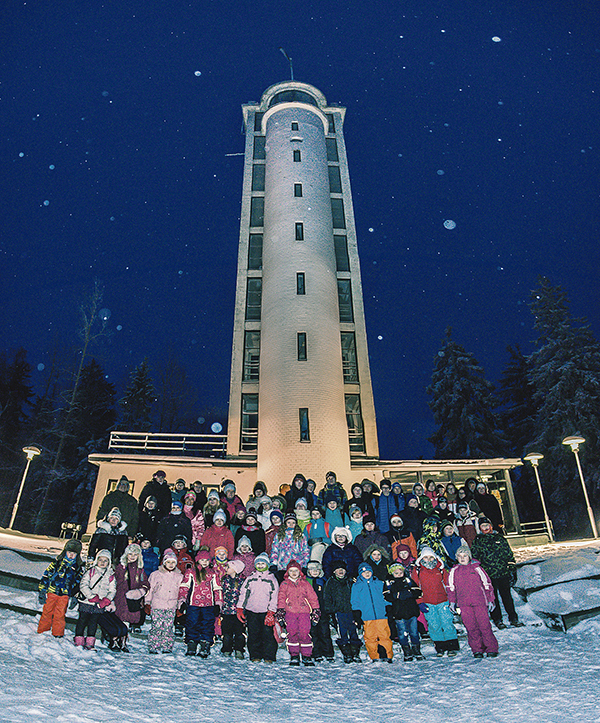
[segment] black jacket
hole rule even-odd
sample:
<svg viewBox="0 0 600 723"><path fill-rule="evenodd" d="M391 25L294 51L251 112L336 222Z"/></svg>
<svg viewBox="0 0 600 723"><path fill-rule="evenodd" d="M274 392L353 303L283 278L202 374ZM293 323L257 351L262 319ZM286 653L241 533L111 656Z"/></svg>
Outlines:
<svg viewBox="0 0 600 723"><path fill-rule="evenodd" d="M158 526L157 535L157 544L161 552L170 547L175 537L179 535L185 535L189 547L191 543L192 537L192 529L190 520L182 513L177 515L170 514L161 520Z"/></svg>
<svg viewBox="0 0 600 723"><path fill-rule="evenodd" d="M409 576L406 575L402 578L393 578L384 582L384 587L383 594L386 604L390 606L389 613L391 618L396 619L408 619L414 617L418 617L420 612L416 600L422 593L420 589Z"/></svg>
<svg viewBox="0 0 600 723"><path fill-rule="evenodd" d="M327 614L334 614L339 612L352 613L351 596L351 591L353 583L352 579L347 576L341 580L334 576L327 580L324 591L324 609Z"/></svg>

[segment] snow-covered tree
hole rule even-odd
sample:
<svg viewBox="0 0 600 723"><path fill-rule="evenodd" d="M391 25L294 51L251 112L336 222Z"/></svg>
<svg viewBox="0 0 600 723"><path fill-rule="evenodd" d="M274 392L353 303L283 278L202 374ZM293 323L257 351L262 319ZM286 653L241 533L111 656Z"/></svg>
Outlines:
<svg viewBox="0 0 600 723"><path fill-rule="evenodd" d="M530 359L524 355L518 346L514 347L510 346L507 349L510 358L501 378L497 394L501 407L499 414L500 425L508 445L505 453L516 456L521 457L526 446L532 439L534 432L534 423L537 409L534 399L534 389L529 379Z"/></svg>
<svg viewBox="0 0 600 723"><path fill-rule="evenodd" d="M152 411L156 401L156 394L147 359L144 359L131 373L129 382L123 398L118 401L122 412L119 428L128 431L149 431L152 426Z"/></svg>
<svg viewBox="0 0 600 723"><path fill-rule="evenodd" d="M494 411L496 402L493 393L494 386L485 378L483 370L472 354L466 351L462 346L451 339L451 330L447 329L446 338L435 360L432 382L426 390L431 397L429 405L433 413L434 419L439 428L429 440L435 447L437 458L481 458L497 456L502 445L497 429L497 420Z"/></svg>

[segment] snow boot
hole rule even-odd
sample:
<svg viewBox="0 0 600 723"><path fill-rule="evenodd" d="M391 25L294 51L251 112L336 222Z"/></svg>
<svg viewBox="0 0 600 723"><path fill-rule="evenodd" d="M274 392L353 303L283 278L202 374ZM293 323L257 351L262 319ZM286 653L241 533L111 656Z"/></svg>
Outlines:
<svg viewBox="0 0 600 723"><path fill-rule="evenodd" d="M474 658L478 659L482 659L484 656L483 652L474 652L473 655Z"/></svg>
<svg viewBox="0 0 600 723"><path fill-rule="evenodd" d="M404 656L404 660L405 662L414 660L414 657L413 652L410 646L408 645L401 645Z"/></svg>
<svg viewBox="0 0 600 723"><path fill-rule="evenodd" d="M85 638L82 636L75 636L74 641L74 645L78 647L84 647L85 643Z"/></svg>
<svg viewBox="0 0 600 723"><path fill-rule="evenodd" d="M110 637L108 643L108 649L115 652L119 652L120 648L118 643L118 639L116 638Z"/></svg>
<svg viewBox="0 0 600 723"><path fill-rule="evenodd" d="M88 650L94 650L95 646L96 638L94 637L86 637L85 639L84 648Z"/></svg>
<svg viewBox="0 0 600 723"><path fill-rule="evenodd" d="M510 619L509 623L511 627L523 627L525 624L518 620L520 619L516 618L511 620Z"/></svg>
<svg viewBox="0 0 600 723"><path fill-rule="evenodd" d="M209 658L211 645L209 641L204 640L200 642L198 656L204 659Z"/></svg>
<svg viewBox="0 0 600 723"><path fill-rule="evenodd" d="M244 657L244 652L240 650L236 650L235 653L235 658L239 660L243 660L245 656Z"/></svg>
<svg viewBox="0 0 600 723"><path fill-rule="evenodd" d="M417 660L423 660L426 658L425 657L422 653L420 648L420 644L412 645L411 649L413 657Z"/></svg>
<svg viewBox="0 0 600 723"><path fill-rule="evenodd" d="M506 624L501 620L496 623L496 626L498 630L503 630L507 628Z"/></svg>
<svg viewBox="0 0 600 723"><path fill-rule="evenodd" d="M362 661L360 655L360 650L361 646L359 645L350 645L351 662L361 663Z"/></svg>
<svg viewBox="0 0 600 723"><path fill-rule="evenodd" d="M498 657L498 652L489 652L485 655L489 658L494 658Z"/></svg>
<svg viewBox="0 0 600 723"><path fill-rule="evenodd" d="M196 656L197 650L198 645L197 642L192 641L188 641L187 645L187 649L185 655L188 656Z"/></svg>
<svg viewBox="0 0 600 723"><path fill-rule="evenodd" d="M126 635L118 638L117 641L118 647L120 651L125 653L129 653L130 651L127 645L128 636Z"/></svg>
<svg viewBox="0 0 600 723"><path fill-rule="evenodd" d="M304 666L309 667L314 667L315 665L314 661L310 655L306 656L302 655L302 662Z"/></svg>
<svg viewBox="0 0 600 723"><path fill-rule="evenodd" d="M289 665L292 666L297 667L295 666L300 666L300 658L299 654L295 654L290 656L290 660Z"/></svg>

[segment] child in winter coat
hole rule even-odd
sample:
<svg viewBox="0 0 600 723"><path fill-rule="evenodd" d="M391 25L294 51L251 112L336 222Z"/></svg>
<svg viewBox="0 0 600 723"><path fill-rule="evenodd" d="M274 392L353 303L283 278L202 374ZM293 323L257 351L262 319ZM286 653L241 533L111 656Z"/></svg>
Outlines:
<svg viewBox="0 0 600 723"><path fill-rule="evenodd" d="M378 580L385 581L388 576L388 565L390 561L390 557L386 549L376 544L372 544L364 551L363 558L371 567L374 575Z"/></svg>
<svg viewBox="0 0 600 723"><path fill-rule="evenodd" d="M284 524L278 531L273 540L270 558L271 564L276 566L278 572L277 576L281 580L291 559L297 561L302 567L306 566L309 559L309 549L307 540L301 529L297 523L297 519L295 513L287 513L284 519Z"/></svg>
<svg viewBox="0 0 600 723"><path fill-rule="evenodd" d="M80 584L79 618L76 624L74 641L75 645L91 650L95 647L95 639L99 616L104 610L110 612L115 610L114 599L116 591L116 580L111 565L111 553L107 550L99 550L93 564L83 575Z"/></svg>
<svg viewBox="0 0 600 723"><path fill-rule="evenodd" d="M364 636L365 646L371 660L387 659L391 664L393 657L393 650L388 621L386 615L386 605L383 595L383 582L375 578L371 566L367 563L362 563L359 567L359 574L357 580L352 587L351 598L352 609L360 612L364 627Z"/></svg>
<svg viewBox="0 0 600 723"><path fill-rule="evenodd" d="M221 619L222 641L222 654L230 657L235 649L235 659L243 659L245 643L244 625L238 618L236 613L238 605L241 586L244 580L244 562L235 559L227 563L227 573L221 581L222 593Z"/></svg>
<svg viewBox="0 0 600 723"><path fill-rule="evenodd" d="M461 538L465 540L469 547L472 547L473 542L479 533L478 520L476 513L471 510L468 502L462 501L457 503L457 514L458 518L456 522L458 533Z"/></svg>
<svg viewBox="0 0 600 723"><path fill-rule="evenodd" d="M298 524L303 532L305 532L306 528L311 522L311 514L308 508L308 504L305 497L301 497L296 500L294 508L295 513L297 518Z"/></svg>
<svg viewBox="0 0 600 723"><path fill-rule="evenodd" d="M116 592L114 600L116 608L116 613L120 620L129 624L132 629L139 628L145 616L143 612L144 604L143 599L149 588L148 580L144 570L142 553L139 545L132 543L125 550L115 570Z"/></svg>
<svg viewBox="0 0 600 723"><path fill-rule="evenodd" d="M417 620L420 610L415 600L421 596L421 591L407 573L404 567L400 562L395 562L389 565L389 572L392 578L385 581L383 594L386 601L390 607L388 616L393 620L398 632L398 638L404 654L404 661L410 661L414 659L421 660L425 657L421 654Z"/></svg>
<svg viewBox="0 0 600 723"><path fill-rule="evenodd" d="M435 646L437 656L441 657L447 652L448 656L455 656L459 649L457 633L453 623L453 616L449 607L447 591L448 574L440 557L430 548L425 547L421 551L412 574L412 579L422 591L422 595L417 602L423 610L428 624L429 635Z"/></svg>
<svg viewBox="0 0 600 723"><path fill-rule="evenodd" d="M64 637L66 611L71 597L76 604L74 596L78 590L80 581L84 571L83 563L81 557L82 544L79 540L71 539L66 542L63 550L55 560L51 562L44 572L38 586L39 592L39 602L43 607L37 630L39 634L51 629L54 637Z"/></svg>
<svg viewBox="0 0 600 723"><path fill-rule="evenodd" d="M179 591L183 576L177 568L177 555L170 547L163 553L162 564L158 570L151 574L149 580L149 591L146 596L146 603L151 606L152 625L148 635L148 650L150 654L165 653L172 653L175 633L174 628L174 621L179 602Z"/></svg>
<svg viewBox="0 0 600 723"><path fill-rule="evenodd" d="M239 546L240 539L244 536L249 540L251 549L254 554L259 554L265 551L265 532L262 526L258 521L258 514L252 510L246 513L243 523L234 535L234 541L236 550Z"/></svg>
<svg viewBox="0 0 600 723"><path fill-rule="evenodd" d="M360 662L360 653L361 643L358 636L351 603L351 593L353 582L347 572L347 562L342 559L335 559L332 563L332 575L326 582L324 592L324 610L327 615L333 615L336 620L340 638L336 641L346 663L355 662Z"/></svg>
<svg viewBox="0 0 600 723"><path fill-rule="evenodd" d="M239 539L237 546L236 553L233 557L234 560L239 560L245 565L242 573L244 577L248 577L255 569L254 564L255 556L250 539L246 535L242 535Z"/></svg>
<svg viewBox="0 0 600 723"><path fill-rule="evenodd" d="M313 651L312 656L314 661L320 661L324 658L332 662L334 659L334 653L330 630L329 619L329 615L324 612L324 594L325 582L322 565L318 560L310 560L307 566L307 580L312 586L317 596L321 613L319 620L315 623L311 623L310 633L313 644Z"/></svg>
<svg viewBox="0 0 600 723"><path fill-rule="evenodd" d="M441 541L451 566L456 565L456 554L458 550L465 542L457 533L453 522L449 521L442 521L440 525Z"/></svg>
<svg viewBox="0 0 600 723"><path fill-rule="evenodd" d="M494 608L495 598L492 582L477 560L473 560L470 548L465 544L459 548L456 554L458 564L450 572L448 582L448 597L451 610L460 612L461 618L467 630L468 642L475 658L482 658L485 654L489 657L498 657L498 642L492 631L488 612Z"/></svg>
<svg viewBox="0 0 600 723"><path fill-rule="evenodd" d="M272 549L273 540L279 529L283 523L284 515L279 509L273 509L270 514L270 521L271 523L269 527L265 532L265 552L270 556Z"/></svg>
<svg viewBox="0 0 600 723"><path fill-rule="evenodd" d="M186 571L179 590L179 600L184 602L189 599L189 603L187 607L185 628L186 632L187 656L195 656L200 646L198 655L203 658L207 658L210 654L210 649L213 643L215 630L215 606L220 606L222 601L221 594L221 588L216 579L216 575L213 569L209 567L211 560L210 551L200 550L196 556L196 566Z"/></svg>
<svg viewBox="0 0 600 723"><path fill-rule="evenodd" d="M314 666L314 662L311 657L313 648L313 644L310 635L311 624L317 624L321 615L317 596L312 586L306 579L298 562L292 559L288 564L283 581L279 587L276 617L279 623L287 629L287 647L290 654L290 665L295 666L300 665L300 655L305 666Z"/></svg>
<svg viewBox="0 0 600 723"><path fill-rule="evenodd" d="M343 527L343 518L342 511L339 500L333 492L328 493L330 494L326 494L324 499L325 503L325 521L329 523L331 529L338 527Z"/></svg>
<svg viewBox="0 0 600 723"><path fill-rule="evenodd" d="M227 516L222 509L217 509L213 516L213 523L203 534L201 540L201 546L207 546L213 556L217 546L226 546L229 559L231 559L234 553L234 537L230 530L225 526L227 521Z"/></svg>
<svg viewBox="0 0 600 723"><path fill-rule="evenodd" d="M236 614L241 623L247 623L247 642L250 659L255 662L262 660L266 662L274 662L276 658L277 644L273 631L276 620L275 615L277 608L279 585L275 576L269 572L269 558L265 552L255 558L255 571L242 583Z"/></svg>
<svg viewBox="0 0 600 723"><path fill-rule="evenodd" d="M147 538L140 540L140 544L144 566L144 570L148 579L152 573L158 569L160 562L158 555L152 546L151 540Z"/></svg>
<svg viewBox="0 0 600 723"><path fill-rule="evenodd" d="M346 525L352 534L352 542L354 542L358 535L362 533L363 529L363 512L360 507L354 505L350 505L348 512L344 517Z"/></svg>

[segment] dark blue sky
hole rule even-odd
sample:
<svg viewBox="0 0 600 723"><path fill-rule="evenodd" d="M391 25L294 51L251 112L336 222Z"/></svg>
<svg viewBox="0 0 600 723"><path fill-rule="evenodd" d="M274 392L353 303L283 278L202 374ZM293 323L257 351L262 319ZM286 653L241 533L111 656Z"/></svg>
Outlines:
<svg viewBox="0 0 600 723"><path fill-rule="evenodd" d="M519 343L528 352L534 335L527 299L539 273L567 288L575 315L586 315L599 334L599 225L600 12L596 2L465 1L344 3L304 2L79 2L27 3L5 0L0 10L2 142L0 276L4 287L0 331L4 349L27 348L36 383L42 383L55 344L74 343L78 304L97 278L103 282L113 335L94 353L118 386L146 354L155 365L170 351L179 356L209 406L227 408L242 171L242 145L240 104L259 97L268 86L289 76L280 45L293 57L296 78L311 83L348 109L345 127L359 243L373 379L382 458L431 456L427 438L433 431L425 390L446 325L454 328L454 338L475 354L493 382L507 362L506 345ZM442 223L449 218L457 225L450 231Z"/></svg>

